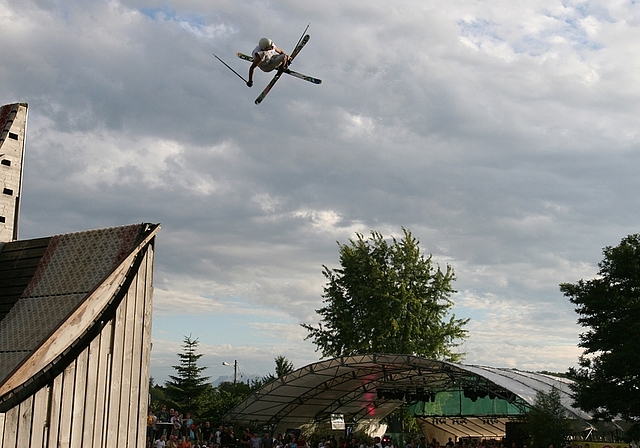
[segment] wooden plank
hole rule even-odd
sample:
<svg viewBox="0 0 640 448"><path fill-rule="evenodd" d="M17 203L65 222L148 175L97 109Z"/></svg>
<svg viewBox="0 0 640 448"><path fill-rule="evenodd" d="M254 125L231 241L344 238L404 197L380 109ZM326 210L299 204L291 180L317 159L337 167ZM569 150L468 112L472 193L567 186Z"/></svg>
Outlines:
<svg viewBox="0 0 640 448"><path fill-rule="evenodd" d="M0 267L9 270L18 270L24 268L31 268L38 266L46 251L38 249L27 252L0 252Z"/></svg>
<svg viewBox="0 0 640 448"><path fill-rule="evenodd" d="M146 393L140 393L147 389L144 385L145 381L148 385L148 376L143 373L143 355L144 349L143 345L146 290L147 267L149 262L148 255L148 250L140 253L143 258L136 276L135 289L136 304L135 309L135 315L136 329L133 342L132 375L131 400L135 405L134 411L135 418L130 418L129 433L136 436L129 438L138 446L144 446L146 442L146 428L147 400Z"/></svg>
<svg viewBox="0 0 640 448"><path fill-rule="evenodd" d="M123 355L124 325L126 309L126 295L122 303L117 307L113 330L110 368L111 368L109 388L109 400L106 412L108 416L108 422L106 436L107 441L121 440L119 428L121 417L119 414L120 410L121 389L122 377L122 361Z"/></svg>
<svg viewBox="0 0 640 448"><path fill-rule="evenodd" d="M0 266L0 270L3 274L0 280L0 291L11 291L11 288L16 288L20 285L27 285L31 280L36 269L19 269L7 271Z"/></svg>
<svg viewBox="0 0 640 448"><path fill-rule="evenodd" d="M63 380L64 372L61 372L53 381L50 391L50 398L48 425L48 447L57 447L58 445L62 394Z"/></svg>
<svg viewBox="0 0 640 448"><path fill-rule="evenodd" d="M17 282L15 282L9 286L3 287L0 291L2 294L2 302L5 302L4 297L17 296L19 299L29 283L27 282L20 284Z"/></svg>
<svg viewBox="0 0 640 448"><path fill-rule="evenodd" d="M63 378L61 402L60 417L58 441L57 448L70 448L71 429L72 425L73 407L75 376L75 360L63 371Z"/></svg>
<svg viewBox="0 0 640 448"><path fill-rule="evenodd" d="M122 369L122 378L121 401L120 412L121 420L120 431L121 440L125 441L125 444L133 445L135 440L131 438L129 431L129 425L131 418L135 419L136 415L131 413L132 404L130 400L132 377L133 336L136 330L136 326L135 305L136 301L135 292L135 278L126 295L126 313L123 358Z"/></svg>
<svg viewBox="0 0 640 448"><path fill-rule="evenodd" d="M27 445L30 441L33 409L33 396L31 395L15 407L18 408L18 424L16 430L17 433L16 438L16 445L19 447Z"/></svg>
<svg viewBox="0 0 640 448"><path fill-rule="evenodd" d="M82 446L92 447L95 429L94 425L96 413L96 406L98 383L98 366L100 362L100 335L97 335L91 342L88 348L88 362L87 371L86 394L84 413L84 428L82 438Z"/></svg>
<svg viewBox="0 0 640 448"><path fill-rule="evenodd" d="M33 395L30 395L17 406L19 409L19 419L17 431L17 447L29 446L31 436L33 413Z"/></svg>
<svg viewBox="0 0 640 448"><path fill-rule="evenodd" d="M0 303L0 313L8 313L13 306L17 303L17 300L16 300L9 303ZM19 299L19 297L18 295L14 296ZM1 290L0 293L1 295Z"/></svg>
<svg viewBox="0 0 640 448"><path fill-rule="evenodd" d="M0 254L4 254L6 252L21 251L33 247L47 247L52 237L44 237L42 238L27 240L13 241L5 244L0 252Z"/></svg>
<svg viewBox="0 0 640 448"><path fill-rule="evenodd" d="M8 410L5 415L5 425L4 436L2 442L2 448L18 448L17 443L17 439L19 416L19 406L15 406Z"/></svg>
<svg viewBox="0 0 640 448"><path fill-rule="evenodd" d="M26 267L33 267L38 265L43 256L46 252L46 247L42 248L37 248L26 251L4 251L0 252L0 266L5 269L9 270L18 269Z"/></svg>
<svg viewBox="0 0 640 448"><path fill-rule="evenodd" d="M29 444L25 446L37 447L46 446L46 429L48 409L50 389L49 385L46 385L37 391L34 397L33 418L31 439Z"/></svg>
<svg viewBox="0 0 640 448"><path fill-rule="evenodd" d="M79 355L76 359L76 365L73 400L72 423L70 437L70 444L71 448L82 448L82 437L84 429L84 423L86 391L88 355L88 346Z"/></svg>
<svg viewBox="0 0 640 448"><path fill-rule="evenodd" d="M144 283L144 279L141 272L146 266L144 257L131 287L132 294L134 298L134 317L133 322L134 328L132 342L131 365L131 382L129 394L130 398L129 415L129 425L128 429L129 439L131 443L137 446L141 432L140 424L141 420L147 421L141 418L140 414L141 408L140 386L141 376L141 358L142 346L141 348L143 325L143 314L144 298L140 291L140 285ZM146 422L144 428L146 433ZM143 437L143 447L145 440Z"/></svg>
<svg viewBox="0 0 640 448"><path fill-rule="evenodd" d="M32 246L21 249L3 249L0 253L0 263L3 263L15 260L26 259L38 259L42 258L48 247L48 244L44 246Z"/></svg>
<svg viewBox="0 0 640 448"><path fill-rule="evenodd" d="M40 257L18 258L14 260L12 259L7 259L0 261L0 268L5 272L11 273L15 271L15 272L19 273L22 269L26 272L33 272L34 273L42 258L40 255Z"/></svg>
<svg viewBox="0 0 640 448"><path fill-rule="evenodd" d="M111 347L113 332L113 321L109 320L104 326L100 334L99 362L97 376L96 401L95 407L94 430L94 448L106 447L107 443L106 439L107 431L109 396L109 382L111 374Z"/></svg>
<svg viewBox="0 0 640 448"><path fill-rule="evenodd" d="M3 271L7 271L12 273L12 275L16 275L22 270L26 272L31 272L35 271L39 264L43 256L35 256L26 258L22 258L12 259L9 257L5 257L3 260L0 254L0 267Z"/></svg>
<svg viewBox="0 0 640 448"><path fill-rule="evenodd" d="M6 274L2 277L11 278L15 278L25 276L32 276L35 271L36 271L42 257L35 257L33 258L23 258L15 260L8 260L0 261L0 269Z"/></svg>
<svg viewBox="0 0 640 448"><path fill-rule="evenodd" d="M142 345L141 372L140 401L141 405L140 415L144 418L144 427L146 428L146 415L148 411L149 399L150 364L151 342L152 319L153 299L153 285L154 247L152 243L147 246L145 280L143 284L143 292L144 296L143 309L143 325L141 347ZM144 446L140 444L146 440L146 430L142 431L143 436L138 438L138 446Z"/></svg>
<svg viewBox="0 0 640 448"><path fill-rule="evenodd" d="M0 413L0 443L2 443L3 442L5 426L5 413ZM2 444L0 444L0 446L5 446Z"/></svg>

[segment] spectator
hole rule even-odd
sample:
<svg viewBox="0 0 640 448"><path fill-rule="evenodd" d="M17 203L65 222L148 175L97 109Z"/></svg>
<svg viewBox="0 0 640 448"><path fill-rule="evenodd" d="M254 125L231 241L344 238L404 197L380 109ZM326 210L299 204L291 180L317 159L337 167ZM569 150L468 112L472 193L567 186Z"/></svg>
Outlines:
<svg viewBox="0 0 640 448"><path fill-rule="evenodd" d="M296 442L297 448L309 448L305 438L302 434L297 438ZM358 447L353 447L356 448Z"/></svg>
<svg viewBox="0 0 640 448"><path fill-rule="evenodd" d="M178 444L176 436L170 435L168 440L166 444L166 448L178 448Z"/></svg>
<svg viewBox="0 0 640 448"><path fill-rule="evenodd" d="M188 411L183 421L183 424L184 428L182 432L185 439L191 440L195 439L195 434L193 430L195 427L193 419L192 420L191 415Z"/></svg>
<svg viewBox="0 0 640 448"><path fill-rule="evenodd" d="M147 437L151 439L153 442L156 432L157 428L156 426L157 418L154 413L152 409L148 409L147 424Z"/></svg>
<svg viewBox="0 0 640 448"><path fill-rule="evenodd" d="M241 448L250 448L250 443L252 436L251 431L250 433L250 428L245 428L244 432L240 440L240 444Z"/></svg>
<svg viewBox="0 0 640 448"><path fill-rule="evenodd" d="M154 443L154 447L157 448L165 448L166 446L166 439L164 434L162 434L159 439L157 439Z"/></svg>
<svg viewBox="0 0 640 448"><path fill-rule="evenodd" d="M160 412L158 414L158 421L163 422L168 422L170 417L168 410L166 405L162 405L161 408Z"/></svg>
<svg viewBox="0 0 640 448"><path fill-rule="evenodd" d="M294 433L290 433L289 435L289 439L288 448L297 448L297 439L295 434Z"/></svg>
<svg viewBox="0 0 640 448"><path fill-rule="evenodd" d="M269 432L265 432L261 442L261 447L259 448L273 448L274 446L274 439L270 434Z"/></svg>
<svg viewBox="0 0 640 448"><path fill-rule="evenodd" d="M230 443L229 439L230 439L229 427L225 426L221 434L221 447L224 448L228 448Z"/></svg>
<svg viewBox="0 0 640 448"><path fill-rule="evenodd" d="M213 429L209 421L206 421L203 426L202 424L201 431L201 435L200 440L201 444L207 444L207 446L212 439L213 433Z"/></svg>
<svg viewBox="0 0 640 448"><path fill-rule="evenodd" d="M262 442L262 441L259 435L257 434L252 434L249 443L250 448L261 448Z"/></svg>
<svg viewBox="0 0 640 448"><path fill-rule="evenodd" d="M172 419L171 435L175 437L176 444L181 434L182 422L182 416L175 411L174 410L174 415Z"/></svg>
<svg viewBox="0 0 640 448"><path fill-rule="evenodd" d="M157 419L156 424L157 430L155 436L156 439L160 439L160 435L165 435L165 440L167 435L167 423L169 422L170 416L166 405L162 405L160 411L157 415Z"/></svg>

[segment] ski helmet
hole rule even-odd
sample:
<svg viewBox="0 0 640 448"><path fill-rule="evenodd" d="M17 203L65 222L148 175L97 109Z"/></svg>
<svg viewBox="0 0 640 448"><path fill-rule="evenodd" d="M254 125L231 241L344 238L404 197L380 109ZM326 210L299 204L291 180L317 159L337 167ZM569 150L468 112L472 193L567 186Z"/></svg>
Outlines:
<svg viewBox="0 0 640 448"><path fill-rule="evenodd" d="M271 47L273 43L272 43L271 39L265 38L261 38L259 41L259 46L262 50L266 50L270 48Z"/></svg>

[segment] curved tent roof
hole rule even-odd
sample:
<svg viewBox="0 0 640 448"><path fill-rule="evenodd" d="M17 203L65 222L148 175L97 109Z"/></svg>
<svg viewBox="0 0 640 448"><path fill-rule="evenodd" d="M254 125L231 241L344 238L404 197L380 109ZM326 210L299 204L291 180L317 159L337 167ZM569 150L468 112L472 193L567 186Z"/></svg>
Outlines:
<svg viewBox="0 0 640 448"><path fill-rule="evenodd" d="M462 365L459 366L474 374L481 376L490 381L503 387L512 392L525 401L530 405L534 403L537 392L549 393L553 386L559 391L561 402L567 412L569 417L585 420L590 420L591 416L587 413L573 406L573 399L571 395L570 388L571 380L566 378L558 377L540 373L520 371L515 369L498 368L482 366Z"/></svg>
<svg viewBox="0 0 640 448"><path fill-rule="evenodd" d="M263 386L227 414L225 420L257 425L296 427L312 422L326 421L334 414L343 414L345 422L383 418L404 402L424 404L423 408L415 410L421 416L500 416L519 415L533 402L538 391L549 392L554 385L560 392L562 401L570 417L586 420L590 419L589 415L572 407L568 385L570 381L552 376L509 369L465 365L433 360L411 355L370 354L329 359L308 365Z"/></svg>

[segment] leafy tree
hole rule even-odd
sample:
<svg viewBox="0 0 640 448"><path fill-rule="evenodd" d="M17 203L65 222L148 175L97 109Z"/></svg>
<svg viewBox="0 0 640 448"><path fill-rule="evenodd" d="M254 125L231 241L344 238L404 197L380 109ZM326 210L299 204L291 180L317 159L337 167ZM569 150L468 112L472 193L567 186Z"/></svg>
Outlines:
<svg viewBox="0 0 640 448"><path fill-rule="evenodd" d="M324 307L316 311L322 318L318 327L302 324L308 331L307 339L311 339L321 352L323 357L332 357L368 353L414 354L438 359L459 360L462 355L452 351L467 334L463 327L469 319L456 319L454 315L448 317L450 309L453 305L449 295L456 292L450 284L456 279L453 270L448 264L445 272L434 267L431 256L425 258L421 253L418 240L413 237L410 231L403 228L404 236L399 240L393 238L390 245L379 232L372 231L370 237L366 238L361 234L347 244L339 244L341 269L331 269L323 265L323 274L328 281L324 288Z"/></svg>
<svg viewBox="0 0 640 448"><path fill-rule="evenodd" d="M552 442L554 447L565 447L565 442L572 431L570 420L566 417L565 409L561 402L559 391L553 386L549 393L546 393L541 391L537 392L534 403L527 414L526 419L526 426L531 437L531 446L534 448L547 448Z"/></svg>
<svg viewBox="0 0 640 448"><path fill-rule="evenodd" d="M207 367L198 367L197 362L203 355L195 352L199 343L198 339L192 339L191 336L185 336L183 344L184 351L177 354L180 359L180 364L172 367L177 371L177 375L169 375L170 380L165 383L166 388L165 393L172 406L176 407L183 413L190 412L194 415L199 415L203 407L205 407L204 398L206 394L212 386L208 381L209 377L202 376L201 374Z"/></svg>
<svg viewBox="0 0 640 448"><path fill-rule="evenodd" d="M161 405L167 403L166 390L163 386L156 384L150 383L150 387L149 391L150 397L150 408L158 412L160 411Z"/></svg>
<svg viewBox="0 0 640 448"><path fill-rule="evenodd" d="M634 234L623 238L618 246L603 248L604 259L599 263L598 277L590 280L579 280L576 284L564 283L560 285L561 292L577 307L578 323L588 329L580 335L579 346L585 349L579 359L579 367L570 369L569 374L575 382L572 388L577 406L599 418L610 420L615 417L621 417L633 423L629 436L637 439L640 433L640 352L635 345L640 338L640 234Z"/></svg>
<svg viewBox="0 0 640 448"><path fill-rule="evenodd" d="M205 392L202 402L205 404L200 415L202 421L208 420L214 425L223 421L225 415L235 406L239 404L250 395L253 391L250 385L242 382L232 383L234 382L223 382L215 388L211 388Z"/></svg>

